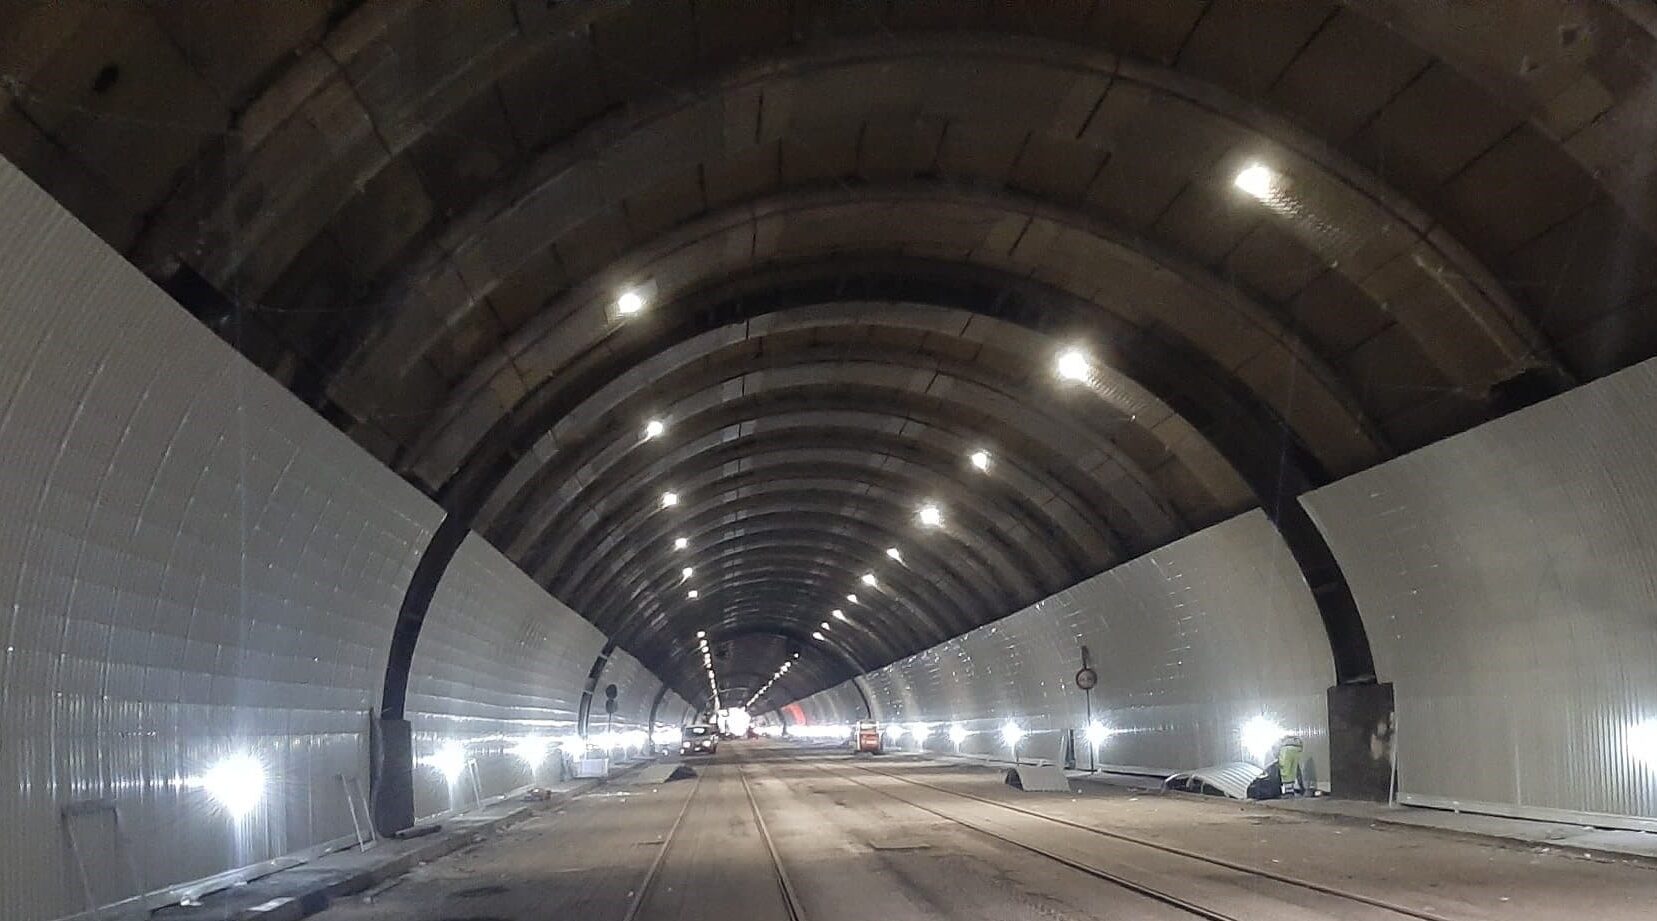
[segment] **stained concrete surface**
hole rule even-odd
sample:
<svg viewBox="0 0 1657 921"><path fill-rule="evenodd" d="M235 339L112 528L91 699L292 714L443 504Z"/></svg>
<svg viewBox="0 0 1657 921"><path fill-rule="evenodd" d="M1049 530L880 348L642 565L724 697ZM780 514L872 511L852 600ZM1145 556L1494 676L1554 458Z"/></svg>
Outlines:
<svg viewBox="0 0 1657 921"><path fill-rule="evenodd" d="M1506 843L1448 836L1400 826L1370 826L1239 803L1089 787L1078 794L1026 794L1006 788L995 771L910 757L854 758L836 750L798 748L770 742L738 742L698 765L700 778L641 788L593 793L450 857L428 864L370 898L342 902L318 917L338 921L581 918L623 921L677 817L684 816L640 904L637 919L788 918L776 876L742 784L745 777L794 888L802 916L815 921L866 919L1154 919L1194 917L1187 911L1075 868L1090 867L1230 917L1282 921L1319 918L1390 919L1409 917L1372 902L1446 919L1648 919L1657 896L1657 867L1567 858ZM1219 858L1230 868L1099 835L1101 829ZM1357 895L1361 902L1240 872L1239 865Z"/></svg>

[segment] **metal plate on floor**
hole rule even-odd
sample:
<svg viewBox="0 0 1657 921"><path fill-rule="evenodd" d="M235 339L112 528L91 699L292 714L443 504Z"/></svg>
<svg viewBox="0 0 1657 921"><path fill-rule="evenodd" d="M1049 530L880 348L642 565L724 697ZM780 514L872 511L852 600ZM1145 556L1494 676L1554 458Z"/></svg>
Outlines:
<svg viewBox="0 0 1657 921"><path fill-rule="evenodd" d="M925 842L914 839L887 839L876 841L870 841L869 845L872 850L879 851L913 851L929 849L931 845Z"/></svg>
<svg viewBox="0 0 1657 921"><path fill-rule="evenodd" d="M681 763L660 763L646 766L628 776L626 782L631 785L659 785L675 780L684 779L696 776L694 769Z"/></svg>

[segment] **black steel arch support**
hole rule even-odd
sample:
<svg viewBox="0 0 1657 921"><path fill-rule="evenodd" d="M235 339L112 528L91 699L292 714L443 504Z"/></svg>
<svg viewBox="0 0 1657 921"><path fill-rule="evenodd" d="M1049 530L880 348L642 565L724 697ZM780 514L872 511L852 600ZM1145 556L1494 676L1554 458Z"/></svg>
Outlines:
<svg viewBox="0 0 1657 921"><path fill-rule="evenodd" d="M374 726L370 782L375 826L384 835L412 827L414 820L413 770L414 764L412 729L405 715L407 690L414 653L425 617L450 562L470 532L470 517L447 514L422 553L404 595L393 632L383 684L380 712Z"/></svg>

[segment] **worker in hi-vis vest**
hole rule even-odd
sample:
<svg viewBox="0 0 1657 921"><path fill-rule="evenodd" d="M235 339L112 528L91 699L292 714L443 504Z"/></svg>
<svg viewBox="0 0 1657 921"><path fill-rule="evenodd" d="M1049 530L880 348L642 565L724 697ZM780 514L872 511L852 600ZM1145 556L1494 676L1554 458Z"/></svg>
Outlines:
<svg viewBox="0 0 1657 921"><path fill-rule="evenodd" d="M1282 796L1298 795L1304 791L1301 774L1301 763L1303 752L1303 740L1296 736L1287 736L1280 741L1278 752L1278 763Z"/></svg>

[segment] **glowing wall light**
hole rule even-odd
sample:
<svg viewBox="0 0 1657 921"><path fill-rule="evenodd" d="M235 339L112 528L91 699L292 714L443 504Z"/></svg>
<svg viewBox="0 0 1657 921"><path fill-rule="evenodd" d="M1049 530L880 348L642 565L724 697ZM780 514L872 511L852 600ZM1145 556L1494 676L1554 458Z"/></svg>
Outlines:
<svg viewBox="0 0 1657 921"><path fill-rule="evenodd" d="M264 764L255 756L244 752L224 757L194 781L194 785L204 790L233 818L242 818L253 812L263 800L267 781Z"/></svg>
<svg viewBox="0 0 1657 921"><path fill-rule="evenodd" d="M465 747L458 743L452 742L445 744L425 759L425 763L440 772L450 784L456 783L466 768L467 760Z"/></svg>
<svg viewBox="0 0 1657 921"><path fill-rule="evenodd" d="M1249 753L1254 761L1264 763L1279 740L1288 734L1288 730L1266 716L1255 716L1246 721L1240 728L1239 737L1244 750Z"/></svg>

